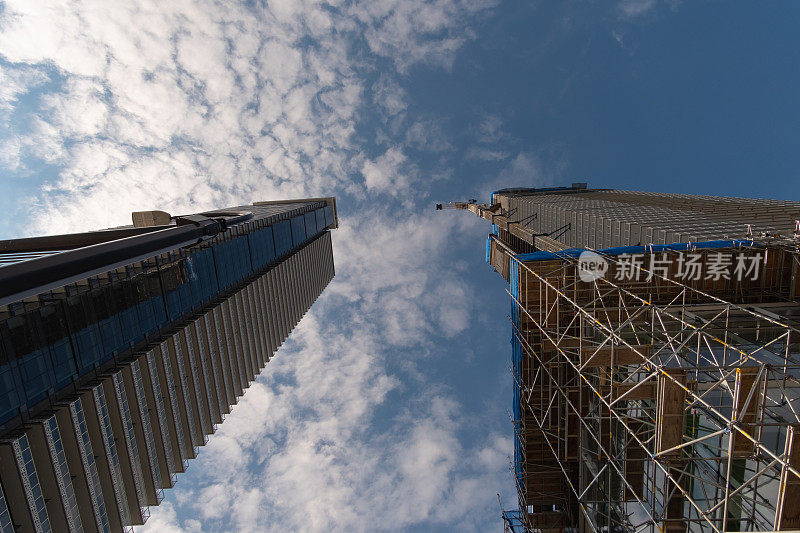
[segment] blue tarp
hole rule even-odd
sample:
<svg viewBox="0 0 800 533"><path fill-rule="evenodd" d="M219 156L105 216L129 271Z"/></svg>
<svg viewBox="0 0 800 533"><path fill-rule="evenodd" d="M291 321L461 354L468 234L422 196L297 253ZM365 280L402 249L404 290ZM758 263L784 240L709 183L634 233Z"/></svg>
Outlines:
<svg viewBox="0 0 800 533"><path fill-rule="evenodd" d="M735 248L760 246L752 240L715 240L689 243L677 243L660 245L632 246L615 247L598 250L598 253L605 255L639 254L656 253L664 251L690 251L696 249ZM513 257L523 262L561 259L568 257L577 257L587 249L581 248L573 248L555 252L540 251L524 254L519 254Z"/></svg>
<svg viewBox="0 0 800 533"><path fill-rule="evenodd" d="M516 334L520 324L519 319L519 310L516 302L519 298L518 289L519 285L518 280L518 263L511 260L510 267L510 290L513 297L511 300L511 308L512 334L511 338L512 354L512 371L514 374L513 413L514 435L514 469L518 484L522 484L522 454L520 438L519 437L521 429L521 394L519 386L516 384L521 383L522 365L522 348Z"/></svg>

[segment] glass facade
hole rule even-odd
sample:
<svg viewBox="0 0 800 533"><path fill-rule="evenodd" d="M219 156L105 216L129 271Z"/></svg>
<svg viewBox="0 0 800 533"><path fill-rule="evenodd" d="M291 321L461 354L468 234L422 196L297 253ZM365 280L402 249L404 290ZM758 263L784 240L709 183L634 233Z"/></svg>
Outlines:
<svg viewBox="0 0 800 533"><path fill-rule="evenodd" d="M34 525L37 531L45 532L46 533L52 531L49 520L44 499L28 441L27 436L24 435L13 441L13 448L16 458L17 464L21 470L20 474L26 494L26 498L32 515Z"/></svg>
<svg viewBox="0 0 800 533"><path fill-rule="evenodd" d="M229 392L228 399L229 404L234 403L232 401L235 397L235 389L233 384L235 368L232 363L228 358L230 353L230 342L227 335L222 335L222 327L221 323L223 314L220 312L215 314L214 324L216 336L220 343L224 341L226 349L222 349L220 352L223 364L227 372L223 372L225 379L226 387Z"/></svg>
<svg viewBox="0 0 800 533"><path fill-rule="evenodd" d="M203 340L203 333L199 328L199 323L195 323L195 327L198 352L197 357L200 361L200 365L202 372L205 386L206 398L207 403L212 425L218 414L218 406L214 398L214 390L211 385L208 360L208 357L204 356L206 352L205 344ZM217 388L218 391L218 383Z"/></svg>
<svg viewBox="0 0 800 533"><path fill-rule="evenodd" d="M117 397L118 403L125 441L127 445L128 454L133 475L134 485L140 508L145 507L144 484L141 467L140 457L136 441L132 419L129 405L125 391L122 372L120 371L113 375L114 389Z"/></svg>
<svg viewBox="0 0 800 533"><path fill-rule="evenodd" d="M217 360L218 355L216 351L214 339L209 337L208 347L208 351L215 387L216 393L218 397L218 401L214 407L215 419L224 419L224 414L221 410L221 403L227 405L227 394L221 383L220 377L223 373L219 367ZM207 315L201 319L204 326L202 330L206 332L211 336L211 330L209 330L209 319ZM202 338L203 336L200 330L198 330L198 337ZM223 374L222 381L225 379Z"/></svg>
<svg viewBox="0 0 800 533"><path fill-rule="evenodd" d="M245 374L243 366L243 355L240 351L236 350L236 338L234 334L235 329L231 323L231 318L229 313L225 311L226 304L229 310L232 304L229 299L222 307L220 315L223 329L226 333L224 337L228 356L236 375L234 382L234 389L237 393L237 397L241 395L240 391L245 385Z"/></svg>
<svg viewBox="0 0 800 533"><path fill-rule="evenodd" d="M185 441L186 437L183 428L179 411L179 406L175 384L168 350L167 343L163 342L160 347L160 351L166 382L171 408L170 410L172 414L180 453L183 460L186 461L189 455L187 445Z"/></svg>
<svg viewBox="0 0 800 533"><path fill-rule="evenodd" d="M67 521L72 532L81 533L83 530L71 477L56 417L52 416L43 422L43 426L60 494Z"/></svg>
<svg viewBox="0 0 800 533"><path fill-rule="evenodd" d="M177 472L175 464L169 431L167 423L167 415L163 400L154 352L152 350L146 353L147 362L153 390L156 407L156 411L162 437L162 443L165 450L166 462L168 470L167 475L172 476Z"/></svg>
<svg viewBox="0 0 800 533"><path fill-rule="evenodd" d="M321 291L334 275L331 240L326 228L335 222L329 198L303 201L274 202L229 208L196 217L226 217L212 224L199 218L176 219L176 226L199 221L200 228L181 228L150 237L150 230L131 229L135 240L89 251L59 256L59 264L39 263L42 275L31 289L32 275L10 268L3 279L19 279L20 288L4 292L0 313L0 427L6 433L3 460L18 467L0 472L0 533L11 529L90 531L128 530L148 517L148 506L161 502L164 488L171 487L198 451L312 302L298 301L300 291ZM101 233L53 236L64 244L110 238ZM73 272L97 273L115 260L130 264L82 279ZM7 246L34 247L46 242L37 238L5 242ZM37 294L43 286L52 287L68 276L77 281ZM161 242L174 250L154 255Z"/></svg>
<svg viewBox="0 0 800 533"><path fill-rule="evenodd" d="M308 203L307 212L280 220L262 220L233 227L203 244L163 254L39 295L37 301L14 303L0 310L0 425L20 413L20 409L31 408L75 380L156 333L171 322L195 312L218 295L315 237L333 222L333 209L319 203Z"/></svg>
<svg viewBox="0 0 800 533"><path fill-rule="evenodd" d="M202 441L199 434L199 428L196 427L193 407L191 400L191 390L189 387L186 369L184 363L181 345L176 335L173 339L173 345L175 349L177 369L178 374L180 379L182 396L189 428L189 435L192 448L198 443ZM196 451L191 455L196 455Z"/></svg>
<svg viewBox="0 0 800 533"><path fill-rule="evenodd" d="M131 525L131 520L127 500L124 489L123 482L118 453L109 415L107 404L102 386L98 385L92 389L100 425L105 450L108 461L114 493L122 524L127 525Z"/></svg>
<svg viewBox="0 0 800 533"><path fill-rule="evenodd" d="M69 405L78 443L81 459L85 472L93 508L98 529L105 533L110 532L110 527L106 510L95 459L89 435L81 400L75 400Z"/></svg>
<svg viewBox="0 0 800 533"><path fill-rule="evenodd" d="M7 502L1 486L0 489L0 533L14 533L15 529L12 523L11 517L9 513Z"/></svg>
<svg viewBox="0 0 800 533"><path fill-rule="evenodd" d="M134 360L131 365L136 398L138 408L141 420L141 424L144 435L151 472L157 494L161 494L160 490L162 485L154 435L152 430L141 372L139 364L139 360Z"/></svg>
<svg viewBox="0 0 800 533"><path fill-rule="evenodd" d="M201 387L200 376L202 371L197 362L197 356L193 347L191 328L187 326L183 331L182 335L186 343L186 354L189 367L188 372L192 378L198 417L201 423L200 433L201 443L206 444L206 435L211 432L210 426L206 426L206 418L203 412L203 387Z"/></svg>

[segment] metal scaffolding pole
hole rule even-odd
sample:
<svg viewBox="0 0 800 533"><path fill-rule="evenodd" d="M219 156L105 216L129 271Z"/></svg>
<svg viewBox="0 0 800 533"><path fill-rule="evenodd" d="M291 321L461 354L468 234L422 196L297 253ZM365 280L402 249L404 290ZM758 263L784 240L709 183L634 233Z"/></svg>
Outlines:
<svg viewBox="0 0 800 533"><path fill-rule="evenodd" d="M577 528L586 531L764 531L797 527L796 505L787 506L800 496L800 453L793 440L795 427L799 427L800 369L797 328L780 320L781 313L792 314L797 305L785 296L782 309L772 304L770 312L762 312L757 305L776 302L771 295L787 289L781 270L795 266L798 253L788 247L749 247L764 255L769 284L745 281L709 289L697 283L681 283L641 267L638 281L615 281L615 275L623 266L620 257L604 256L609 265L608 275L586 283L578 274L578 257L554 252L548 260L526 260L524 255L510 255L513 340L517 354L513 375L519 392L517 484L529 530ZM711 261L718 250L701 250L703 261ZM560 483L551 479L554 470L562 477Z"/></svg>

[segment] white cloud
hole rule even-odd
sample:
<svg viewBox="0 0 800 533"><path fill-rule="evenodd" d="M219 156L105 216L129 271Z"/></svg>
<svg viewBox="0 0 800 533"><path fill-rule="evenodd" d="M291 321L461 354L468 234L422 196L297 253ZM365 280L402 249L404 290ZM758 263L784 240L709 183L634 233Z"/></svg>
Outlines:
<svg viewBox="0 0 800 533"><path fill-rule="evenodd" d="M625 18L634 18L639 17L653 10L657 4L656 0L623 0L618 3L618 8Z"/></svg>
<svg viewBox="0 0 800 533"><path fill-rule="evenodd" d="M12 110L19 97L25 94L43 83L47 80L47 76L43 73L35 69L22 67L13 69L5 68L0 64L0 111Z"/></svg>
<svg viewBox="0 0 800 533"><path fill-rule="evenodd" d="M0 54L11 66L4 75L0 105L8 107L55 71L64 85L44 97L24 136L12 142L3 164L23 173L22 163L32 157L64 168L58 180L49 184L26 231L33 233L87 229L126 223L131 209L150 208L188 210L210 207L212 202L235 198L318 195L338 189L358 194L404 190L414 178L412 166L405 164L402 173L393 174L406 159L398 147L367 163L357 154L361 145L353 138L364 102L364 76L375 57L354 52L354 43L364 42L371 52L392 61L402 73L415 64L447 66L461 44L470 37L469 21L488 12L496 0L436 0L422 3L388 0L329 5L315 1L272 2L262 7L185 1L159 4L143 0L122 5L89 0L66 3L38 3L10 0L4 4ZM377 83L374 96L390 115L401 113L406 106L404 93L390 73ZM362 190L349 177L360 172L366 176ZM431 150L444 150L448 144L431 138ZM410 131L409 143L422 141L420 132ZM119 152L137 165L121 164ZM197 190L188 196L178 184ZM265 134L276 143L264 146Z"/></svg>
<svg viewBox="0 0 800 533"><path fill-rule="evenodd" d="M407 158L400 148L392 147L374 160L368 160L363 163L361 170L367 189L377 192L385 192L397 196L406 192L407 188L413 177L409 174L414 172L412 166L407 164Z"/></svg>
<svg viewBox="0 0 800 533"><path fill-rule="evenodd" d="M408 218L383 217L380 209L363 211L360 216L345 218L335 236L338 261L336 282L327 289L331 293L354 302L357 316L372 317L368 320L359 319L358 327L378 331L387 345L407 348L423 344L433 335L448 338L465 332L474 311L474 299L469 297L469 288L458 278L443 276L452 266L447 258L456 240L470 233L481 221L467 217L443 217L434 212L417 213Z"/></svg>
<svg viewBox="0 0 800 533"><path fill-rule="evenodd" d="M286 531L354 531L399 530L416 525L439 525L461 531L482 531L495 523L496 490L508 482L507 460L512 447L509 437L490 433L466 445L459 436L469 415L447 394L420 374L411 377L395 369L398 345L406 364L423 364L437 338L464 332L471 312L467 286L457 278L443 280L440 273L450 267L447 248L462 239L473 239L477 219L448 217L434 220L435 214L416 214L412 221L382 215L379 209L344 218L334 236L337 276L311 311L190 466L190 474L198 470L204 474L179 483L173 490L183 495L179 514L198 517L207 529ZM160 509L152 510L161 521Z"/></svg>
<svg viewBox="0 0 800 533"><path fill-rule="evenodd" d="M51 61L70 73L83 76L91 76L101 73L105 62L105 46L94 38L86 26L86 19L80 14L83 12L66 3L16 2L6 2L4 14L6 22L0 35L0 50L9 61L34 64Z"/></svg>
<svg viewBox="0 0 800 533"><path fill-rule="evenodd" d="M390 116L396 115L402 112L407 108L405 91L400 86L397 81L391 78L385 74L381 74L380 78L373 86L373 101L380 107Z"/></svg>
<svg viewBox="0 0 800 533"><path fill-rule="evenodd" d="M428 187L402 144L442 151L450 149L440 130L425 125L397 123L399 142L373 159L365 158L358 125L374 94L389 114L403 114L407 99L396 78L416 64L446 68L470 33L469 22L484 13L495 1L463 0L339 2L274 1L251 8L235 3L153 2L144 0L123 4L86 0L51 5L8 0L1 15L0 55L10 66L3 79L17 80L0 93L0 107L13 108L20 98L52 77L58 88L44 95L18 136L1 139L9 148L7 166L18 169L31 157L59 167L58 179L45 184L28 219L30 233L76 231L128 223L130 211L155 208L177 213L267 199L339 194L342 227L334 233L338 277L191 466L167 503L155 509L144 531L211 530L373 530L377 522L390 529L429 524L448 524L458 530L480 530L494 523L494 489L508 475L495 459L511 443L493 434L468 444L462 443L463 416L451 396L415 369L431 356L433 343L465 332L473 312L466 285L456 278L442 281L448 247L474 223L409 211L398 217L376 207L381 201L410 207L418 189ZM375 63L388 61L398 69L371 87ZM420 400L394 405L418 387ZM347 208L345 200L361 200L362 209ZM389 359L402 348L403 362Z"/></svg>
<svg viewBox="0 0 800 533"><path fill-rule="evenodd" d="M182 527L178 522L177 515L173 505L169 502L163 502L158 509L158 513L152 514L146 523L147 529L161 533L187 533L190 531L199 531L199 529L188 524Z"/></svg>
<svg viewBox="0 0 800 533"><path fill-rule="evenodd" d="M347 55L347 37L333 33L326 8L312 1L293 13L284 3L256 13L238 5L196 5L190 1L160 6L144 2L113 6L88 0L64 6L33 6L26 2L6 2L0 55L13 64L10 72L38 72L37 79L6 85L0 105L10 106L19 95L29 91L47 68L55 68L65 80L61 89L46 95L26 135L17 142L19 156L9 157L5 164L18 167L27 156L62 165L61 179L51 184L30 232L49 232L69 227L74 230L125 223L130 209L146 207L185 210L210 207L212 200L249 199L249 194L290 196L319 195L340 185L354 169L349 162L356 111L361 104L361 79L355 74ZM265 132L278 143L265 155L260 148ZM120 151L137 164L117 164ZM197 185L205 191L201 195L185 195ZM206 180L215 184L215 195L204 188ZM297 46L303 37L319 44Z"/></svg>
<svg viewBox="0 0 800 533"><path fill-rule="evenodd" d="M21 165L21 152L22 148L20 140L17 136L3 140L0 144L0 164L7 169L13 171L17 170Z"/></svg>
<svg viewBox="0 0 800 533"><path fill-rule="evenodd" d="M491 114L486 114L481 121L477 129L477 139L480 143L487 144L496 144L508 136L503 130L503 119L499 115Z"/></svg>
<svg viewBox="0 0 800 533"><path fill-rule="evenodd" d="M106 129L109 111L103 95L104 90L102 86L96 82L84 79L69 79L65 85L64 94L56 95L50 95L43 97L42 115L50 117L48 121L57 131L53 132L61 138L78 140L88 137L94 137Z"/></svg>
<svg viewBox="0 0 800 533"><path fill-rule="evenodd" d="M188 493L180 507L185 514L198 516L210 530L222 527L244 531L373 531L402 529L417 524L453 524L459 531L480 530L493 523L494 491L502 482L511 441L493 434L475 449L463 447L457 436L463 416L458 405L444 397L424 393L393 420L374 420L376 408L386 403L399 384L386 370L386 355L376 334L346 327L344 331L318 323L313 312L297 329L287 347L269 364L266 372L240 402L191 467L207 472L198 484L181 483L173 490ZM155 520L141 531L159 531L163 523L174 523L173 509L153 509ZM275 437L281 445L262 448ZM236 452L229 449L232 442L238 443Z"/></svg>
<svg viewBox="0 0 800 533"><path fill-rule="evenodd" d="M507 158L510 155L505 151L498 149L492 149L484 147L473 147L468 150L467 155L468 158L486 161L499 161Z"/></svg>
<svg viewBox="0 0 800 533"><path fill-rule="evenodd" d="M406 131L406 143L410 146L420 150L435 152L448 152L454 149L453 145L443 131L440 125L436 120L430 119L419 120L410 125Z"/></svg>
<svg viewBox="0 0 800 533"><path fill-rule="evenodd" d="M466 157L470 159L491 162L501 161L509 157L508 148L510 135L504 130L504 121L502 117L496 114L487 113L483 115L477 125L473 125L470 129L476 145L472 146L467 150Z"/></svg>
<svg viewBox="0 0 800 533"><path fill-rule="evenodd" d="M507 187L540 187L563 183L565 180L572 179L578 181L576 177L568 175L569 162L562 150L556 146L533 151L525 150L518 152L516 156L509 160L495 178L484 185L484 190L479 193L485 197L492 191Z"/></svg>
<svg viewBox="0 0 800 533"><path fill-rule="evenodd" d="M478 16L496 5L497 0L440 0L429 2L411 2L400 0L374 0L357 4L352 7L352 12L359 20L367 25L365 36L370 48L374 53L391 58L400 72L405 74L412 65L420 63L450 69L457 50L470 36L470 31L464 20L466 16Z"/></svg>

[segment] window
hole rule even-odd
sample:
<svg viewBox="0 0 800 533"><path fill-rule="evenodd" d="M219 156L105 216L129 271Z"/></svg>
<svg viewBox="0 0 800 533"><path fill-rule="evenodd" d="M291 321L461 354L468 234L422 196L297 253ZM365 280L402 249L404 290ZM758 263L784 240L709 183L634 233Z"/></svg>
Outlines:
<svg viewBox="0 0 800 533"><path fill-rule="evenodd" d="M140 507L145 504L144 492L144 484L142 474L140 458L133 427L133 422L124 385L122 372L120 371L113 375L114 389L117 397L118 403L125 441L127 445L129 460L131 464L134 482L134 486Z"/></svg>
<svg viewBox="0 0 800 533"><path fill-rule="evenodd" d="M52 531L46 509L45 502L40 485L27 438L28 437L24 435L13 442L13 448L19 469L24 481L26 496L32 515L34 524L37 531L42 531L47 532Z"/></svg>
<svg viewBox="0 0 800 533"><path fill-rule="evenodd" d="M108 409L102 385L98 385L92 389L95 402L105 449L111 475L112 484L117 502L117 505L123 526L131 525L131 521L126 497L122 483L123 483L115 437L113 433L109 416Z"/></svg>
<svg viewBox="0 0 800 533"><path fill-rule="evenodd" d="M284 255L293 247L292 242L290 221L287 220L279 222L273 226L276 255L279 257Z"/></svg>
<svg viewBox="0 0 800 533"><path fill-rule="evenodd" d="M307 213L304 216L305 225L307 237L311 237L317 234L317 230L316 217L314 211Z"/></svg>
<svg viewBox="0 0 800 533"><path fill-rule="evenodd" d="M120 322L116 312L116 303L109 287L97 287L90 292L90 299L96 316L103 348L103 352L100 362L103 362L111 358L113 354L119 350L122 345L122 331Z"/></svg>
<svg viewBox="0 0 800 533"><path fill-rule="evenodd" d="M78 373L82 374L92 369L96 363L100 363L103 359L103 346L99 328L94 317L92 302L90 294L81 294L68 297L66 301L66 312L76 349Z"/></svg>
<svg viewBox="0 0 800 533"><path fill-rule="evenodd" d="M149 415L146 397L139 364L139 360L134 360L131 365L131 369L134 383L136 400L141 420L142 429L145 435L145 439L152 476L156 490L158 491L162 485L154 436Z"/></svg>
<svg viewBox="0 0 800 533"><path fill-rule="evenodd" d="M104 532L110 532L110 528L109 524L98 473L85 419L81 401L77 400L70 404L70 409L77 438L80 450L81 460L85 471L98 529Z"/></svg>
<svg viewBox="0 0 800 533"><path fill-rule="evenodd" d="M250 243L250 248L253 259L253 265L254 269L259 269L265 266L274 260L275 256L275 252L272 227L265 227L249 235Z"/></svg>
<svg viewBox="0 0 800 533"><path fill-rule="evenodd" d="M315 210L315 214L318 233L322 231L328 226L325 219L325 212L324 208L320 208Z"/></svg>
<svg viewBox="0 0 800 533"><path fill-rule="evenodd" d="M291 247L296 247L303 243L306 239L306 232L304 216L299 214L291 219L291 224L292 240L293 246Z"/></svg>
<svg viewBox="0 0 800 533"><path fill-rule="evenodd" d="M71 531L81 532L83 531L77 503L64 449L56 417L52 416L43 422L43 426L50 453L59 490L62 502L68 522Z"/></svg>
<svg viewBox="0 0 800 533"><path fill-rule="evenodd" d="M167 416L158 375L156 364L155 355L153 351L149 351L146 355L153 390L160 430L165 451L168 475L173 475L176 471L167 421Z"/></svg>
<svg viewBox="0 0 800 533"><path fill-rule="evenodd" d="M53 366L55 382L55 387L59 388L70 383L77 370L71 346L69 332L62 302L58 300L41 307L40 312L45 341L48 346Z"/></svg>

